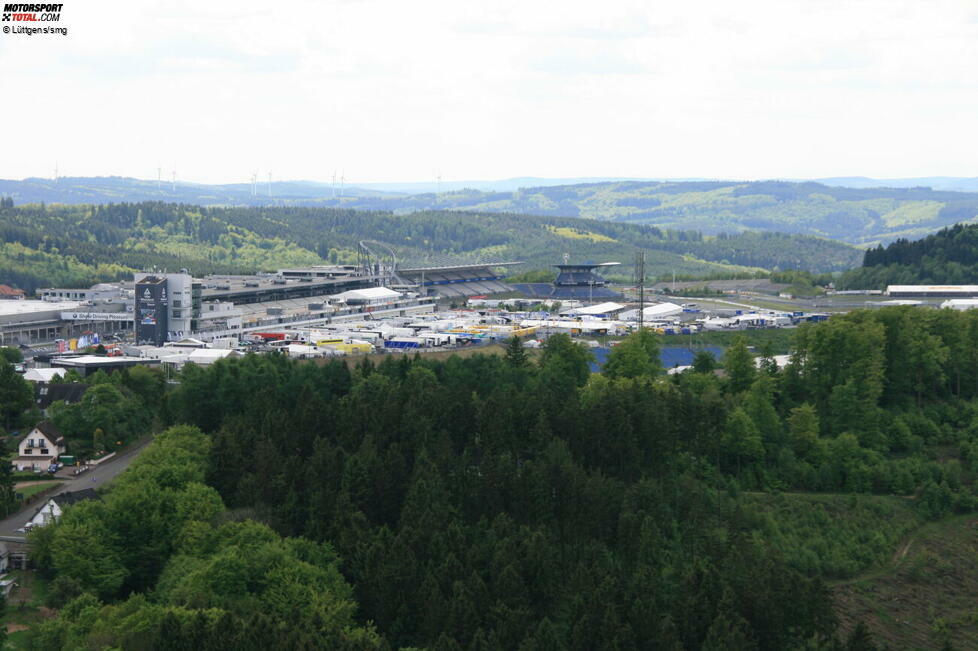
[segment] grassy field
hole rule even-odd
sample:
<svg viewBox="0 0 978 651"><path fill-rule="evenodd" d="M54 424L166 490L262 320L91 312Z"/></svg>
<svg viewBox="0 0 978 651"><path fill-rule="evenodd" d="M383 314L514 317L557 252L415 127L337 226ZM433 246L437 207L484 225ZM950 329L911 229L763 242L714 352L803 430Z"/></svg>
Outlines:
<svg viewBox="0 0 978 651"><path fill-rule="evenodd" d="M978 552L978 515L972 514L925 525L906 537L896 548L888 566L856 579L839 583L832 587L840 620L844 631L849 632L859 620L864 622L880 641L895 649L938 649L948 642L956 649L978 649L978 574L975 569Z"/></svg>
<svg viewBox="0 0 978 651"><path fill-rule="evenodd" d="M18 493L22 494L25 500L47 489L60 484L62 482L54 481L50 481L48 482L38 482L22 486L16 489Z"/></svg>
<svg viewBox="0 0 978 651"><path fill-rule="evenodd" d="M559 236L571 239L578 239L587 240L595 242L616 242L616 240L605 235L581 229L575 229L567 227L546 226L547 230Z"/></svg>

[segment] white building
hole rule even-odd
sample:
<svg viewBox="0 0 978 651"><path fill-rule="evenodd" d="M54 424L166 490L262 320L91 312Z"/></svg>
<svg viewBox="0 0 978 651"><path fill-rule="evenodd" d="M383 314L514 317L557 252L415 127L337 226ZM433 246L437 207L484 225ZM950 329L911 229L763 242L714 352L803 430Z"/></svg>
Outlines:
<svg viewBox="0 0 978 651"><path fill-rule="evenodd" d="M97 493L94 489L89 488L76 491L60 493L51 497L39 507L25 528L26 529L42 526L55 522L62 516L65 509L78 502L89 500L96 500L100 499Z"/></svg>
<svg viewBox="0 0 978 651"><path fill-rule="evenodd" d="M13 460L12 464L18 471L23 470L44 471L66 451L64 438L50 421L42 421L21 437L18 443L18 457Z"/></svg>
<svg viewBox="0 0 978 651"><path fill-rule="evenodd" d="M242 309L235 307L235 303L228 301L210 301L202 303L201 309L198 319L197 332L216 331L229 331L240 330L242 326Z"/></svg>
<svg viewBox="0 0 978 651"><path fill-rule="evenodd" d="M343 301L349 305L377 305L390 303L401 297L401 293L395 291L384 287L374 287L363 289L351 290L335 295L333 298Z"/></svg>
<svg viewBox="0 0 978 651"><path fill-rule="evenodd" d="M943 309L947 308L962 311L972 309L978 307L978 299L952 299L942 302L940 306Z"/></svg>
<svg viewBox="0 0 978 651"><path fill-rule="evenodd" d="M643 318L645 322L649 322L679 315L683 312L682 306L668 302L645 306L643 313ZM621 314L620 318L627 320L639 320L638 308Z"/></svg>
<svg viewBox="0 0 978 651"><path fill-rule="evenodd" d="M978 285L888 285L885 294L893 297L969 297L978 296Z"/></svg>
<svg viewBox="0 0 978 651"><path fill-rule="evenodd" d="M106 301L106 302L131 300L133 296L133 290L124 288L121 284L99 283L87 289L57 288L42 288L37 292L42 300L51 302L72 301L92 302L97 301Z"/></svg>

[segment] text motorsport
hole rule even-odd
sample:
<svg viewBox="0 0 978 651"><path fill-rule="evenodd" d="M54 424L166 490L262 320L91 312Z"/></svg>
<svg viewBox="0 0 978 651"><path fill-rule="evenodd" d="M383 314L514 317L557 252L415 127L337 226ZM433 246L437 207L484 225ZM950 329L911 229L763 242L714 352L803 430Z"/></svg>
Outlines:
<svg viewBox="0 0 978 651"><path fill-rule="evenodd" d="M60 22L63 4L21 4L5 3L3 9L1 21L5 23L9 22L24 23L47 22ZM67 27L38 27L21 24L13 26L4 25L2 29L3 33L11 33L27 35L42 34L50 34L67 35Z"/></svg>

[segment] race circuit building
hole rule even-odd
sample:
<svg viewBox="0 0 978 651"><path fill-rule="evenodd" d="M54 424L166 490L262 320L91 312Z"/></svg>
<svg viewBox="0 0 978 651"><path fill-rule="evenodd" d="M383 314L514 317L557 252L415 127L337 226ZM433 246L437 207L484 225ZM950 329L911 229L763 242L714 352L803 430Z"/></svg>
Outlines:
<svg viewBox="0 0 978 651"><path fill-rule="evenodd" d="M498 262L489 264L460 265L398 268L398 275L407 285L419 288L422 294L438 298L455 298L496 294L513 291L511 287L504 283L500 269L521 264L521 262Z"/></svg>
<svg viewBox="0 0 978 651"><path fill-rule="evenodd" d="M553 265L560 271L552 284L538 283L519 283L512 285L515 289L530 298L552 300L576 300L592 302L596 300L602 300L621 298L621 294L607 287L607 281L594 270L620 265L617 261L604 263L566 264Z"/></svg>

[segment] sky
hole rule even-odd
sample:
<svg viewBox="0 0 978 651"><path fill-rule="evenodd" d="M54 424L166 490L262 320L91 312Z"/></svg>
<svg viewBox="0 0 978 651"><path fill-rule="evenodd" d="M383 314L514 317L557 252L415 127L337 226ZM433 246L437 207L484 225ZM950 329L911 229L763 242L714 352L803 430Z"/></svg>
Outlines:
<svg viewBox="0 0 978 651"><path fill-rule="evenodd" d="M245 182L256 172L261 180L308 179L329 182L335 173L348 183L496 179L524 176L760 179L765 178L978 176L978 4L973 0L814 0L678 1L344 0L267 2L64 0L61 22L68 36L0 34L0 178L68 176L116 175L152 179L158 175L199 182Z"/></svg>

